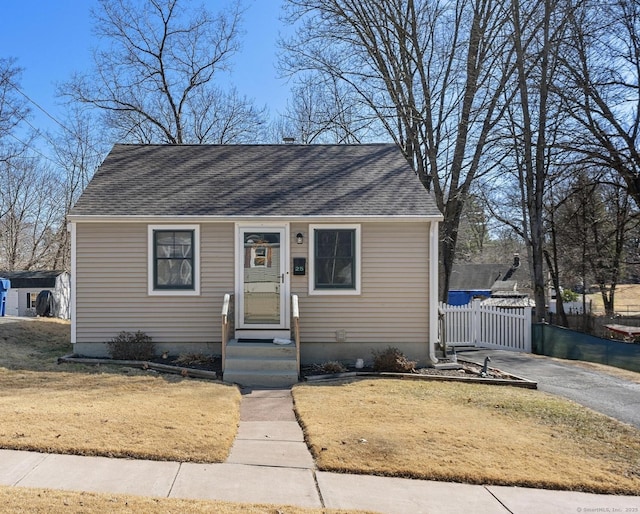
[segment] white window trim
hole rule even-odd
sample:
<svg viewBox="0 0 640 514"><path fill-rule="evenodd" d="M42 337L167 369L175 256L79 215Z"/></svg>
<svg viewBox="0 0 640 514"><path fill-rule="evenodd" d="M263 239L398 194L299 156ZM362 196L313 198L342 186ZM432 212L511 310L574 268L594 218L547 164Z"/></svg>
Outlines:
<svg viewBox="0 0 640 514"><path fill-rule="evenodd" d="M200 291L200 225L148 225L148 296L200 296ZM192 230L194 233L194 289L184 290L179 289L161 290L154 289L154 232L160 230L176 231L181 230Z"/></svg>
<svg viewBox="0 0 640 514"><path fill-rule="evenodd" d="M361 273L362 269L361 248L361 224L309 224L309 272L308 295L348 296L361 295ZM329 288L315 289L315 229L328 230L355 230L355 254L354 259L356 267L355 280L355 288L351 289L331 289Z"/></svg>
<svg viewBox="0 0 640 514"><path fill-rule="evenodd" d="M38 292L29 292L29 299L27 302L27 308L30 309L34 309L36 308Z"/></svg>

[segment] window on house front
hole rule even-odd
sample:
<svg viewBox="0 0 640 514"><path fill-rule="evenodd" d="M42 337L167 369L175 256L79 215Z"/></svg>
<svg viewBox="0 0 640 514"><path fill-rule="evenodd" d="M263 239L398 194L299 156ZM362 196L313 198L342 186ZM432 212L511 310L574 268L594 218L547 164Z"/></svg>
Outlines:
<svg viewBox="0 0 640 514"><path fill-rule="evenodd" d="M311 226L312 238L311 257L313 261L311 268L312 272L311 292L318 294L358 294L360 290L359 233L359 226Z"/></svg>
<svg viewBox="0 0 640 514"><path fill-rule="evenodd" d="M27 293L27 308L30 309L35 309L36 307L38 293L36 292L31 292Z"/></svg>
<svg viewBox="0 0 640 514"><path fill-rule="evenodd" d="M194 227L180 226L150 227L149 241L150 245L150 294L199 294L198 274L198 230Z"/></svg>

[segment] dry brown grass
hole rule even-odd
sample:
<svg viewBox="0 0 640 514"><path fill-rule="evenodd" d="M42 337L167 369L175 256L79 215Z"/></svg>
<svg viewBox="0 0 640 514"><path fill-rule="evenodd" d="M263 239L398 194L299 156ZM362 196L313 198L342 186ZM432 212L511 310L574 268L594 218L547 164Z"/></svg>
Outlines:
<svg viewBox="0 0 640 514"><path fill-rule="evenodd" d="M0 447L15 449L87 455L96 455L199 462L221 462L225 460L235 437L239 420L240 393L237 388L220 384L114 366L83 366L72 364L56 365L56 358L70 351L68 324L41 319L16 323L2 323L0 327Z"/></svg>
<svg viewBox="0 0 640 514"><path fill-rule="evenodd" d="M640 431L573 404L536 391L476 385L388 380L370 380L316 385L302 385L294 388L295 405L320 469L478 483L504 484L610 493L640 494ZM0 447L69 453L217 462L225 459L237 429L240 396L236 387L112 366L57 365L56 358L70 351L68 324L47 320L0 324ZM33 512L87 512L129 510L176 512L227 512L218 502L157 503L165 500L108 496L55 492L0 488L0 503ZM230 504L228 512L275 512L272 506L241 506ZM292 508L281 512L315 512Z"/></svg>
<svg viewBox="0 0 640 514"><path fill-rule="evenodd" d="M57 358L72 351L72 346L70 342L70 325L68 321L58 320L54 318L35 318L31 320L17 321L1 321L0 326L0 367L11 369L27 369L41 371L59 371L61 367L57 366Z"/></svg>
<svg viewBox="0 0 640 514"><path fill-rule="evenodd" d="M141 497L126 495L60 491L41 489L0 487L0 502L3 512L38 514L86 514L154 512L172 514L208 513L227 514L238 513L251 514L343 514L356 512L330 509L311 509L298 507L255 504L244 504L227 502Z"/></svg>
<svg viewBox="0 0 640 514"><path fill-rule="evenodd" d="M197 462L221 462L226 459L237 429L240 395L237 388L171 376L126 376L114 374L93 374L0 370L0 446L6 448L86 455L97 455Z"/></svg>
<svg viewBox="0 0 640 514"><path fill-rule="evenodd" d="M306 437L320 469L343 472L366 473L472 483L484 483L585 491L614 494L640 494L640 431L567 401L536 391L482 385L390 380L364 380L317 385L298 385L293 390L296 409L304 428Z"/></svg>
<svg viewBox="0 0 640 514"><path fill-rule="evenodd" d="M616 286L615 295L615 311L622 313L636 314L640 312L640 284L620 284ZM587 294L587 299L592 301L592 310L593 314L604 315L604 305L600 293Z"/></svg>

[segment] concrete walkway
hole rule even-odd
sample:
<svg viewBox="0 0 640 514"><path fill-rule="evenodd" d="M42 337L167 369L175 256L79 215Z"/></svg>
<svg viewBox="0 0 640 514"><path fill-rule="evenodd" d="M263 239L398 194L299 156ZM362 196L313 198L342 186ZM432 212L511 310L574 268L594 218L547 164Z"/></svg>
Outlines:
<svg viewBox="0 0 640 514"><path fill-rule="evenodd" d="M219 464L201 464L87 457L6 450L0 450L0 484L5 485L163 497L220 500L244 503L267 503L352 510L357 509L393 514L414 513L524 513L640 512L640 497L609 496L580 493L494 486L484 486L360 475L349 475L317 471L303 439L303 434L295 418L290 390L244 390L238 435L226 463Z"/></svg>

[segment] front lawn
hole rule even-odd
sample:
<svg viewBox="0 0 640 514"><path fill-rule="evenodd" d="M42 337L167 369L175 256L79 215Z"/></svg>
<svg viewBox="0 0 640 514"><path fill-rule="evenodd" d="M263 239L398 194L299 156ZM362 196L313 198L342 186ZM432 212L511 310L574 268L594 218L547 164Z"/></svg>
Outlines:
<svg viewBox="0 0 640 514"><path fill-rule="evenodd" d="M375 474L460 482L498 484L620 494L640 494L640 431L575 404L537 391L472 384L371 379L297 385L293 390L296 409L310 447L320 470ZM0 325L0 447L36 451L201 462L224 462L238 427L240 395L237 388L217 383L116 366L57 365L56 358L70 352L68 324L43 320Z"/></svg>
<svg viewBox="0 0 640 514"><path fill-rule="evenodd" d="M640 431L573 403L541 392L514 388L471 384L373 379L296 386L293 391L296 409L312 452L320 470L384 475L481 484L496 484L617 494L640 494Z"/></svg>
<svg viewBox="0 0 640 514"><path fill-rule="evenodd" d="M236 387L168 376L131 376L103 373L88 374L84 373L17 371L0 369L0 447L4 448L84 455L94 455L199 462L224 462L237 432L240 395Z"/></svg>
<svg viewBox="0 0 640 514"><path fill-rule="evenodd" d="M57 358L71 351L68 323L39 319L0 324L0 448L86 455L94 455L199 462L222 462L226 459L236 434L239 421L240 393L236 387L210 382L115 366L87 366L55 363Z"/></svg>

